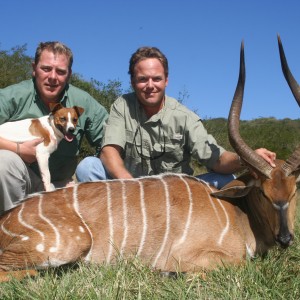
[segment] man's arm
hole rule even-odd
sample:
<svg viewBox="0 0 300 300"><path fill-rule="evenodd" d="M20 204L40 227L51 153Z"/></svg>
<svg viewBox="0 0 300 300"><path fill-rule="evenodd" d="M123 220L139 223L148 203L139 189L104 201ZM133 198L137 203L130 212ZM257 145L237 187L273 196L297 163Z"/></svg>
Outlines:
<svg viewBox="0 0 300 300"><path fill-rule="evenodd" d="M17 153L23 160L24 162L28 163L32 163L36 161L36 146L42 142L43 142L43 138L37 138L33 140L24 142L25 143L20 143L17 147L17 143L1 138L0 139L0 149L7 150Z"/></svg>
<svg viewBox="0 0 300 300"><path fill-rule="evenodd" d="M129 179L134 177L130 174L130 173L125 167L123 159L121 157L121 153L122 149L120 146L116 145L107 145L102 148L100 155L100 158L107 171L112 178L119 179Z"/></svg>
<svg viewBox="0 0 300 300"><path fill-rule="evenodd" d="M239 156L235 153L229 151L225 151L221 156L212 169L213 169L214 172L226 174L234 173L240 171L244 168L241 164L241 162ZM272 167L276 167L274 162L276 158L276 154L264 148L260 148L255 150L255 152L268 162Z"/></svg>

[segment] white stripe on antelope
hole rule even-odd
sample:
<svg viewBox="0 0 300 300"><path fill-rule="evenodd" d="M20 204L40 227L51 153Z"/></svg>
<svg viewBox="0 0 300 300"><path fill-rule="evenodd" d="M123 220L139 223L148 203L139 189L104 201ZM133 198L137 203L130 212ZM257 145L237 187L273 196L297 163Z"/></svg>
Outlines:
<svg viewBox="0 0 300 300"><path fill-rule="evenodd" d="M262 254L277 243L286 248L292 243L294 233L294 223L296 207L296 179L299 173L300 155L300 148L296 149L288 160L277 160L274 169L245 144L238 132L245 80L244 48L242 43L239 78L229 117L229 136L232 146L245 163L250 171L233 181L220 191L193 177L181 174L171 174L127 180L114 180L85 183L47 193L33 195L0 217L0 265L1 275L5 276L7 271L60 265L82 260L97 263L112 263L117 256L138 255L148 264L159 270L168 272L181 271L196 271L203 268L212 268L222 263L240 263L249 255ZM292 77L286 63L280 39L278 38L284 73L287 79ZM300 99L297 85L292 92Z"/></svg>

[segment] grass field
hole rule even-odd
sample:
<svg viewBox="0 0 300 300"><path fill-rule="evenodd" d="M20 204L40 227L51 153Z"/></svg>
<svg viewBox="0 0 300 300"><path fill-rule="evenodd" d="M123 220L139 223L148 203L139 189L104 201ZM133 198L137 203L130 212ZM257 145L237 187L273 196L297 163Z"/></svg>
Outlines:
<svg viewBox="0 0 300 300"><path fill-rule="evenodd" d="M260 257L247 261L243 266L227 268L221 268L215 271L201 274L178 275L173 277L165 277L145 266L138 259L120 260L115 266L99 266L82 264L56 269L50 269L40 272L36 278L28 278L21 281L13 280L7 283L0 283L0 299L103 299L273 299L300 299L300 205L298 205L295 242L292 246L285 250L274 248L264 257Z"/></svg>

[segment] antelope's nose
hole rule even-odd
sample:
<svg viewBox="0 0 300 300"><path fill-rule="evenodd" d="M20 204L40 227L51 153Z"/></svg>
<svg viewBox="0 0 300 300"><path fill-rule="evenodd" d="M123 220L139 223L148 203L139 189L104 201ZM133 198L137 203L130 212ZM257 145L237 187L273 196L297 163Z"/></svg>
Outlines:
<svg viewBox="0 0 300 300"><path fill-rule="evenodd" d="M284 235L277 235L276 240L279 243L282 248L286 248L290 246L292 243L294 238L293 234L289 234L291 233Z"/></svg>

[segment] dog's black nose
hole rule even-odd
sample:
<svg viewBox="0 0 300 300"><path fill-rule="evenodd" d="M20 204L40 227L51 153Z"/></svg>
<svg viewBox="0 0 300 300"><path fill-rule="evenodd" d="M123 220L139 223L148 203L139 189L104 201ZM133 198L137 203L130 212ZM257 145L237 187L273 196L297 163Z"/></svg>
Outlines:
<svg viewBox="0 0 300 300"><path fill-rule="evenodd" d="M74 133L75 129L76 128L72 127L68 129L69 134L70 133Z"/></svg>

